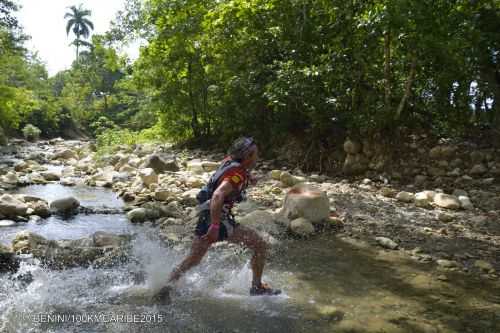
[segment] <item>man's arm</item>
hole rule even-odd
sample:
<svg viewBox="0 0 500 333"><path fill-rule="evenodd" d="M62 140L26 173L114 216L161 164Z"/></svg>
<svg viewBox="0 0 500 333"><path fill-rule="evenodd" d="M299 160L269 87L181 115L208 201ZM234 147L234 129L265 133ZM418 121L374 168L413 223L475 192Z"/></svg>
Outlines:
<svg viewBox="0 0 500 333"><path fill-rule="evenodd" d="M220 220L222 209L224 202L225 198L233 191L233 187L228 180L224 180L221 184L216 190L212 196L210 203L210 211L211 223L209 228L206 234L201 237L203 240L207 240L211 243L216 242L218 238L220 225Z"/></svg>
<svg viewBox="0 0 500 333"><path fill-rule="evenodd" d="M233 191L233 187L228 180L224 180L218 188L215 191L212 196L210 203L210 209L211 223L219 224L220 222L221 213L225 198Z"/></svg>

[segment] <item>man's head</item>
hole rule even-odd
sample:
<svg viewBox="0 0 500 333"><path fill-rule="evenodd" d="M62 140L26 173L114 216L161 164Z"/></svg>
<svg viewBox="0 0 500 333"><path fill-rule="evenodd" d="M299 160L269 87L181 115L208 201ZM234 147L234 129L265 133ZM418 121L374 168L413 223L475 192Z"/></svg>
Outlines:
<svg viewBox="0 0 500 333"><path fill-rule="evenodd" d="M244 168L249 169L254 168L258 157L258 149L256 144L252 137L241 137L234 141L228 152L232 159L239 161Z"/></svg>

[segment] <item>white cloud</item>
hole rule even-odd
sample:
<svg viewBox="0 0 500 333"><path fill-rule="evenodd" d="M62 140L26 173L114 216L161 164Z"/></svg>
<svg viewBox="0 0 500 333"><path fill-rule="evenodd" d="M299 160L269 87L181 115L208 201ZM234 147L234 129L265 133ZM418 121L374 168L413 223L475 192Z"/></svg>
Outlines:
<svg viewBox="0 0 500 333"><path fill-rule="evenodd" d="M46 63L49 75L54 75L59 71L69 68L75 57L75 48L69 45L75 37L72 33L68 36L65 31L66 23L64 16L70 6L74 5L77 6L82 2L84 8L92 11L90 18L94 25L94 29L92 33L102 34L109 29L110 21L114 19L118 10L123 9L124 0L86 0L82 1L74 0L19 0L18 3L22 6L17 15L25 33L31 36L31 40L25 44L30 50L37 51L40 58ZM135 50L130 53L137 53Z"/></svg>

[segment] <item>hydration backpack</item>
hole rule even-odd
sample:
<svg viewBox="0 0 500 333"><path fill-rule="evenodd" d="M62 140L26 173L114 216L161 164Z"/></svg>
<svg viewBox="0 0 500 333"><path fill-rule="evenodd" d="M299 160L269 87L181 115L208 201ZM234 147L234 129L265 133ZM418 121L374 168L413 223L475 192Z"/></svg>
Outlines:
<svg viewBox="0 0 500 333"><path fill-rule="evenodd" d="M215 191L218 184L219 179L230 169L241 166L239 162L232 160L228 160L220 165L213 175L210 177L209 181L199 192L196 197L199 204L202 204L211 199L212 196ZM247 183L246 181L243 189L236 198L235 202L241 202L244 198L244 191L246 187Z"/></svg>

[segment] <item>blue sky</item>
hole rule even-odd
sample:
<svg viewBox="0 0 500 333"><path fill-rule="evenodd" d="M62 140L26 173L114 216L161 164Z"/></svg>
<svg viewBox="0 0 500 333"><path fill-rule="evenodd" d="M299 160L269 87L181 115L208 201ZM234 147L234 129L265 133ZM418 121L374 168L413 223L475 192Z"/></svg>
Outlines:
<svg viewBox="0 0 500 333"><path fill-rule="evenodd" d="M69 68L75 57L75 50L73 46L69 46L70 42L75 38L70 31L70 36L67 36L65 31L66 23L64 16L70 6L82 3L83 7L92 11L91 20L94 24L94 29L93 33L103 33L109 29L110 21L114 19L118 10L123 9L124 0L84 0L80 1L64 0L16 0L22 6L17 15L25 33L31 36L31 40L25 44L31 51L38 51L38 55L41 60L46 63L48 71L51 76L61 70ZM138 45L134 44L124 51L132 58L136 58L138 53Z"/></svg>

